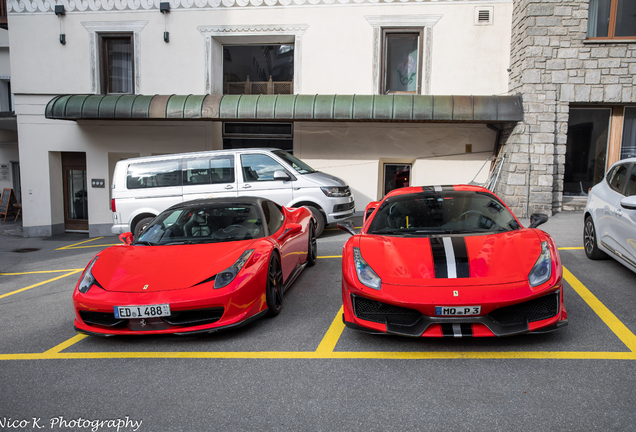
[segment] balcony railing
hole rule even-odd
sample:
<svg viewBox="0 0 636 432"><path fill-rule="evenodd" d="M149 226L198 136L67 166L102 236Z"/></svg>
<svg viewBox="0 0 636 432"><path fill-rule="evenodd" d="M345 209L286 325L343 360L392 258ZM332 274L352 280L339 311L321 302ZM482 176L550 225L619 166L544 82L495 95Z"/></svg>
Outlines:
<svg viewBox="0 0 636 432"><path fill-rule="evenodd" d="M271 75L268 81L250 81L248 76L245 82L230 81L224 80L223 93L226 94L252 94L256 95L261 94L293 94L293 81L273 81Z"/></svg>

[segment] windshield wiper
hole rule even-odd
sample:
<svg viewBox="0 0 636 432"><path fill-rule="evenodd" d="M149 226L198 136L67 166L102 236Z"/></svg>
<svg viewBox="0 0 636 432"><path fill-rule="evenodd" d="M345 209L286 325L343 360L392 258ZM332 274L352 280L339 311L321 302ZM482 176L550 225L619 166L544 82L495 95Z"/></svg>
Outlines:
<svg viewBox="0 0 636 432"><path fill-rule="evenodd" d="M133 243L135 245L144 245L151 246L155 246L158 245L149 241L139 240L138 240Z"/></svg>

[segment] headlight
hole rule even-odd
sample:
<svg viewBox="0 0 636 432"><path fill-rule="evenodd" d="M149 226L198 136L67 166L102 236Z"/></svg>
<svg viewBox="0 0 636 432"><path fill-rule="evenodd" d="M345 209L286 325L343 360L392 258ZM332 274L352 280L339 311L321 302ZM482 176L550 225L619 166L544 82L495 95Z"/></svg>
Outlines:
<svg viewBox="0 0 636 432"><path fill-rule="evenodd" d="M93 285L99 285L96 280L93 276L91 271L99 256L96 256L87 267L82 277L78 286L78 290L82 293L86 293Z"/></svg>
<svg viewBox="0 0 636 432"><path fill-rule="evenodd" d="M255 251L252 249L250 250L246 250L232 266L225 270L217 274L215 278L214 289L222 288L226 286L232 282L238 273L245 264L251 255Z"/></svg>
<svg viewBox="0 0 636 432"><path fill-rule="evenodd" d="M346 197L351 195L351 194L349 186L344 186L346 187L321 187L321 189L326 196L331 197Z"/></svg>
<svg viewBox="0 0 636 432"><path fill-rule="evenodd" d="M533 287L537 286L549 280L551 276L551 269L552 265L551 260L551 256L547 241L541 243L542 250L541 254L529 275L528 278L530 285Z"/></svg>
<svg viewBox="0 0 636 432"><path fill-rule="evenodd" d="M360 282L364 285L370 288L378 290L381 288L381 279L368 264L364 260L361 255L359 248L353 246L354 259L356 270L357 275Z"/></svg>

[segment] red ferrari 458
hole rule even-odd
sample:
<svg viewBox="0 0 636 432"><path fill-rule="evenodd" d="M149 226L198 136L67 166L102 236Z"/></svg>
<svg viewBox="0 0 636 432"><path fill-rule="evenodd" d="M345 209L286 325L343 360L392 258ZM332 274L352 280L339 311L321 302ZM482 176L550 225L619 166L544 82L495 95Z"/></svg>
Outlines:
<svg viewBox="0 0 636 432"><path fill-rule="evenodd" d="M264 315L275 316L281 311L284 291L291 285L306 265L314 266L316 258L315 222L311 211L304 207L294 209L282 207L267 199L248 197L189 201L171 207L156 217L135 240L130 232L119 236L124 244L110 247L96 255L86 267L74 291L75 327L80 334L105 335L212 332L243 325Z"/></svg>
<svg viewBox="0 0 636 432"><path fill-rule="evenodd" d="M340 228L354 234L345 244L343 252L343 285L344 322L348 327L374 333L386 333L418 337L443 337L500 336L551 331L567 324L567 313L563 302L562 269L557 248L551 236L535 227L548 220L546 215L533 214L529 228L524 228L501 200L486 188L463 186L410 187L394 190L381 201L368 204L361 233L356 233L350 223L339 223Z"/></svg>

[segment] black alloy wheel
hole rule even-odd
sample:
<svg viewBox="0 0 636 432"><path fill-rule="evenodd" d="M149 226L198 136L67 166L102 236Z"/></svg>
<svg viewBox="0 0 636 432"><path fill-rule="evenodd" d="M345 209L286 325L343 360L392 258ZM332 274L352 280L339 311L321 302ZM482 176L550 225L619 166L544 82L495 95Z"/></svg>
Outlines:
<svg viewBox="0 0 636 432"><path fill-rule="evenodd" d="M312 220L309 227L309 233L307 261L307 266L311 267L315 265L317 256L317 244L316 239L315 228Z"/></svg>
<svg viewBox="0 0 636 432"><path fill-rule="evenodd" d="M267 317L272 317L276 316L281 312L283 304L283 275L279 257L277 252L273 251L271 255L268 268L268 272L266 290L266 303L268 307Z"/></svg>
<svg viewBox="0 0 636 432"><path fill-rule="evenodd" d="M594 260L599 260L607 258L607 254L599 249L597 243L596 233L594 225L592 218L589 216L585 219L584 232L584 247L586 255L589 259Z"/></svg>

